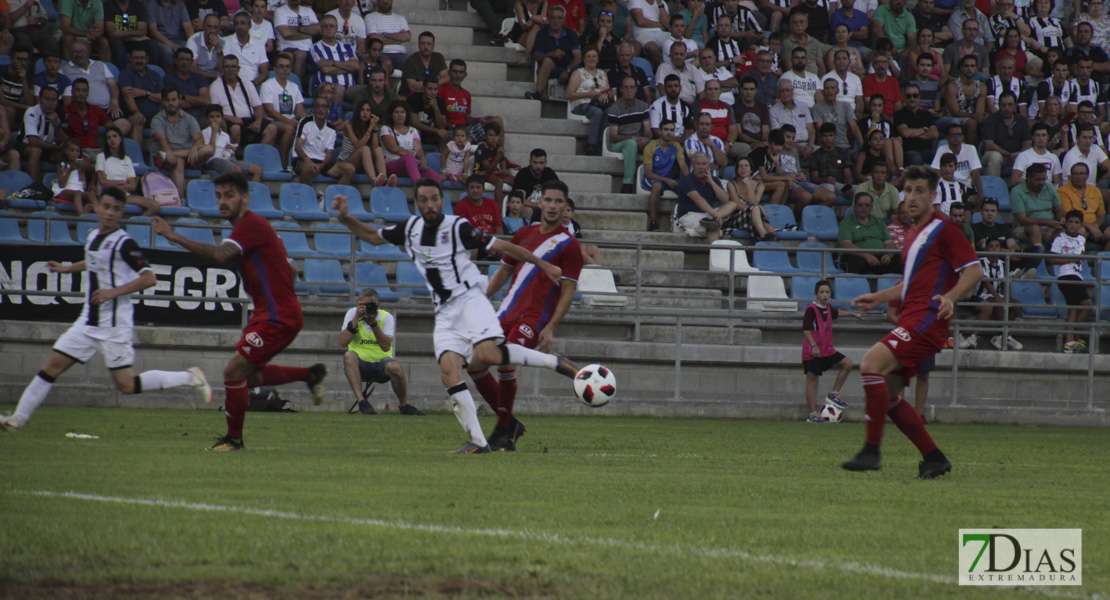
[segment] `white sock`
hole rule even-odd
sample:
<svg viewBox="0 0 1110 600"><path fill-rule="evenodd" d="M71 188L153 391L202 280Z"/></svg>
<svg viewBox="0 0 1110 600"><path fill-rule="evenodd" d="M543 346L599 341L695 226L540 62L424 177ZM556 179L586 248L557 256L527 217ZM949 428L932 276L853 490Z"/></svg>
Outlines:
<svg viewBox="0 0 1110 600"><path fill-rule="evenodd" d="M141 391L143 392L190 385L192 381L192 373L185 371L172 371L150 370L142 373L138 376L141 382Z"/></svg>
<svg viewBox="0 0 1110 600"><path fill-rule="evenodd" d="M44 378L42 373L40 372L27 387L23 393L20 399L13 417L19 425L25 424L30 418L34 412L44 401L52 389L53 382Z"/></svg>
<svg viewBox="0 0 1110 600"><path fill-rule="evenodd" d="M542 367L555 370L558 360L554 355L541 352L518 345L514 344L507 344L503 347L507 349L509 360L508 364L521 365L536 367Z"/></svg>
<svg viewBox="0 0 1110 600"><path fill-rule="evenodd" d="M454 411L456 417L469 436L473 444L484 447L488 445L477 416L476 406L470 392L464 382L447 390L455 404Z"/></svg>

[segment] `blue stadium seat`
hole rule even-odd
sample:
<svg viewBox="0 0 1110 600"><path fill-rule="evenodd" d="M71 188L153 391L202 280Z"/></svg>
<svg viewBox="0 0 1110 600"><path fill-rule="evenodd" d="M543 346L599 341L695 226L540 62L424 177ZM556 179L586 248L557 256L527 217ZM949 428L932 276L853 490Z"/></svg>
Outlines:
<svg viewBox="0 0 1110 600"><path fill-rule="evenodd" d="M1100 312L1100 320L1110 320L1110 284L1102 284L1098 289L1100 296L1095 298L1097 304L1101 307Z"/></svg>
<svg viewBox="0 0 1110 600"><path fill-rule="evenodd" d="M140 143L129 137L125 137L124 140L126 156L131 159L137 177L141 178L146 173L154 168L147 163Z"/></svg>
<svg viewBox="0 0 1110 600"><path fill-rule="evenodd" d="M370 211L377 217L389 222L403 222L413 215L409 210L407 200L399 188L378 187L373 189L371 194Z"/></svg>
<svg viewBox="0 0 1110 600"><path fill-rule="evenodd" d="M1013 298L1022 304L1021 316L1025 318L1052 319L1058 318L1057 308L1052 307L1038 307L1030 305L1046 304L1045 294L1041 284L1035 282L1023 280L1011 280L1010 285L1010 291Z"/></svg>
<svg viewBox="0 0 1110 600"><path fill-rule="evenodd" d="M719 172L719 179L723 182L727 182L733 180L735 177L735 166L728 166Z"/></svg>
<svg viewBox="0 0 1110 600"><path fill-rule="evenodd" d="M275 147L258 144L250 144L244 150L244 161L257 164L263 169L263 179L269 181L280 181L285 182L293 180L293 174L283 171L279 150Z"/></svg>
<svg viewBox="0 0 1110 600"><path fill-rule="evenodd" d="M39 0L40 4L44 11L48 20L52 23L58 21L59 16L53 0Z"/></svg>
<svg viewBox="0 0 1110 600"><path fill-rule="evenodd" d="M291 183L281 187L279 198L279 206L284 214L298 220L308 220L325 221L329 220L329 215L319 208L319 201L313 188L307 185L298 183Z"/></svg>
<svg viewBox="0 0 1110 600"><path fill-rule="evenodd" d="M0 243L26 244L27 240L20 231L18 219L11 213L7 211L0 211Z"/></svg>
<svg viewBox="0 0 1110 600"><path fill-rule="evenodd" d="M156 73L161 77L165 78L165 72L163 68L155 64L148 64L148 68L152 71Z"/></svg>
<svg viewBox="0 0 1110 600"><path fill-rule="evenodd" d="M49 234L49 243L53 245L77 245L69 231L69 226L67 222L55 219L50 221ZM27 237L30 242L41 244L47 243L46 221L42 219L27 219ZM34 216L47 216L58 217L57 213L42 211L30 213Z"/></svg>
<svg viewBox="0 0 1110 600"><path fill-rule="evenodd" d="M837 239L839 225L835 213L832 208L822 205L815 205L811 204L803 209L802 218L802 229L819 240L826 241L833 241Z"/></svg>
<svg viewBox="0 0 1110 600"><path fill-rule="evenodd" d="M442 154L439 152L433 151L431 152L426 152L425 158L430 168L440 175L442 171Z"/></svg>
<svg viewBox="0 0 1110 600"><path fill-rule="evenodd" d="M341 195L347 198L348 208L348 212L353 216L360 221L366 222L374 220L374 215L366 210L362 196L358 189L349 185L329 185L324 192L324 199L325 209L328 214L332 216L336 216L336 212L331 205L333 200L336 195Z"/></svg>
<svg viewBox="0 0 1110 600"><path fill-rule="evenodd" d="M786 252L779 250L755 250L753 253L753 266L761 270L777 274L792 274L801 272L792 265ZM771 241L759 242L755 244L755 248L783 248L782 243Z"/></svg>
<svg viewBox="0 0 1110 600"><path fill-rule="evenodd" d="M84 245L86 242L91 231L98 229L98 224L96 219L92 219L84 218L76 224L76 239L77 243Z"/></svg>
<svg viewBox="0 0 1110 600"><path fill-rule="evenodd" d="M416 296L425 297L429 297L430 293L426 286L425 279L417 269L414 263L410 262L399 262L397 266L396 279L398 286L416 286L414 287L399 287L398 291L401 297L408 298Z"/></svg>
<svg viewBox="0 0 1110 600"><path fill-rule="evenodd" d="M654 96L657 83L656 83L654 76L655 72L649 60L642 57L634 57L632 60L632 64L641 68L647 76L650 88L652 89Z"/></svg>
<svg viewBox="0 0 1110 600"><path fill-rule="evenodd" d="M1056 307L1057 319L1067 320L1068 304L1057 284L1052 284L1049 288L1049 303ZM1088 294L1093 295L1096 290L1093 288L1089 288Z"/></svg>
<svg viewBox="0 0 1110 600"><path fill-rule="evenodd" d="M216 218L220 217L214 185L211 180L198 179L188 182L186 190L187 194L188 204L194 211L205 217Z"/></svg>
<svg viewBox="0 0 1110 600"><path fill-rule="evenodd" d="M814 289L821 277L803 276L795 276L791 278L789 298L798 300L799 309L804 310L815 298Z"/></svg>
<svg viewBox="0 0 1110 600"><path fill-rule="evenodd" d="M443 214L448 215L454 215L453 208L453 203L451 198L448 193L444 192L443 197L444 203L443 210ZM461 200L466 194L460 194L459 199Z"/></svg>
<svg viewBox="0 0 1110 600"><path fill-rule="evenodd" d="M317 256L320 254L309 247L306 235L303 231L289 231L288 228L299 228L299 225L292 223L275 223L273 226L278 236L282 241L289 256L300 255Z"/></svg>
<svg viewBox="0 0 1110 600"><path fill-rule="evenodd" d="M902 277L893 275L880 276L877 282L876 290L879 291L891 288L902 281Z"/></svg>
<svg viewBox="0 0 1110 600"><path fill-rule="evenodd" d="M114 63L110 62L104 62L105 66L108 68L114 79L118 81L120 73L119 69Z"/></svg>
<svg viewBox="0 0 1110 600"><path fill-rule="evenodd" d="M323 223L316 226L316 232L314 236L314 244L318 253L342 258L352 256L352 239L358 241L356 237L352 235L346 226L341 224ZM356 255L360 255L357 251L358 246L356 244Z"/></svg>
<svg viewBox="0 0 1110 600"><path fill-rule="evenodd" d="M748 240L753 239L753 237L750 232L746 229L732 229L730 236L736 239Z"/></svg>
<svg viewBox="0 0 1110 600"><path fill-rule="evenodd" d="M843 272L835 266L832 252L819 253L813 252L801 252L796 254L799 272L820 274L822 265L822 257L824 257L825 269L825 275L834 275ZM804 242L800 244L798 248L828 249L827 245L816 242Z"/></svg>
<svg viewBox="0 0 1110 600"><path fill-rule="evenodd" d="M833 297L836 301L830 303L839 310L853 310L850 302L858 296L871 293L871 290L867 280L862 278L838 277L833 280ZM878 308L885 311L885 305Z"/></svg>
<svg viewBox="0 0 1110 600"><path fill-rule="evenodd" d="M999 212L1010 212L1010 191L1008 186L1004 180L999 177L983 175L981 177L983 188L983 196L993 198L997 200L999 204Z"/></svg>
<svg viewBox="0 0 1110 600"><path fill-rule="evenodd" d="M797 225L793 213L792 209L784 205L770 204L761 205L766 212L772 225L776 230L776 237L780 240L804 240L808 239L809 235L806 231L800 230L789 231L784 228Z"/></svg>
<svg viewBox="0 0 1110 600"><path fill-rule="evenodd" d="M355 264L353 278L356 285L356 291L369 287L374 289L378 293L379 299L383 302L396 302L400 299L400 295L389 287L386 274L382 267L376 264L365 262L359 262Z"/></svg>
<svg viewBox="0 0 1110 600"><path fill-rule="evenodd" d="M1110 281L1110 251L1101 251L1095 254L1103 259L1101 261L1092 261L1093 265L1092 271L1096 279L1101 283Z"/></svg>
<svg viewBox="0 0 1110 600"><path fill-rule="evenodd" d="M215 245L215 239L212 230L208 227L208 223L202 219L186 218L182 218L173 222L174 228L174 232L186 238L202 243ZM156 235L154 249L179 250L183 248L172 242L160 235ZM204 226L203 228L193 227L183 227L183 225L195 225Z"/></svg>
<svg viewBox="0 0 1110 600"><path fill-rule="evenodd" d="M258 182L249 182L249 190L250 196L249 205L249 210L268 220L279 220L284 217L284 213L274 207L272 196L269 190L265 184Z"/></svg>
<svg viewBox="0 0 1110 600"><path fill-rule="evenodd" d="M125 227L127 234L142 248L152 248L151 239L152 230L149 224L150 217L131 217Z"/></svg>
<svg viewBox="0 0 1110 600"><path fill-rule="evenodd" d="M349 295L350 289L344 276L342 266L338 260L330 259L305 259L304 266L304 278L312 287L314 293L318 295L345 296Z"/></svg>
<svg viewBox="0 0 1110 600"><path fill-rule="evenodd" d="M33 182L32 178L26 173L16 170L0 171L0 188L6 190L9 195L30 186ZM28 210L39 210L46 207L46 202L42 201L26 199L7 199L6 204L11 207Z"/></svg>

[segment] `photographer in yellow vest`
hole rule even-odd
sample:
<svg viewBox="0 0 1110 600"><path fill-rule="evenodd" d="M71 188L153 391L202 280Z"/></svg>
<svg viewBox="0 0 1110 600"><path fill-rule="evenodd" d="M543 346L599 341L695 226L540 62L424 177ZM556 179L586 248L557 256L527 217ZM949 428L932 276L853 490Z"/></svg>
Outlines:
<svg viewBox="0 0 1110 600"><path fill-rule="evenodd" d="M396 321L394 316L381 308L377 292L370 288L359 291L357 306L350 309L345 315L339 343L347 349L344 359L344 371L357 400L359 410L364 414L376 414L374 408L362 394L361 387L362 382L384 383L389 381L399 401L399 412L403 415L424 416L424 412L409 404L407 398L407 385L403 369L395 359L393 343L396 330Z"/></svg>

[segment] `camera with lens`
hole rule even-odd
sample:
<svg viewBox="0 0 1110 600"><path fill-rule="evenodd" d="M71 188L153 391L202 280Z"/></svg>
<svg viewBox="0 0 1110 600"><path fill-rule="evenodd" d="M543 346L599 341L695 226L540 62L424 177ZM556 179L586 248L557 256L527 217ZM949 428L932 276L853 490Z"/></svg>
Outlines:
<svg viewBox="0 0 1110 600"><path fill-rule="evenodd" d="M369 301L363 304L366 315L371 316L371 315L376 317L378 309L379 308L377 303L373 301Z"/></svg>

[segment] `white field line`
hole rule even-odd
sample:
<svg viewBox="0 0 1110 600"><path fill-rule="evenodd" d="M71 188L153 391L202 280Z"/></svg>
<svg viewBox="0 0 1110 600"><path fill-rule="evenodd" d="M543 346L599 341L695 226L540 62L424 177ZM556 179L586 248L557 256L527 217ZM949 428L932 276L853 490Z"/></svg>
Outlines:
<svg viewBox="0 0 1110 600"><path fill-rule="evenodd" d="M955 577L905 571L881 566L847 562L800 560L782 556L750 553L742 550L693 546L689 547L676 544L657 545L625 540L587 536L567 536L562 534L522 530L471 528L432 524L410 523L406 521L305 514L295 512L169 500L117 497L71 492L13 490L18 494L106 503L124 504L207 512L219 512L294 520L335 523L434 533L480 536L515 539L560 545L574 545L579 544L650 553L668 553L682 556L699 555L707 558L732 559L796 567L849 572L890 578L956 584ZM1106 596L1069 593L1045 587L1027 587L1025 591L1056 597L1081 598L1093 600L1104 600Z"/></svg>

